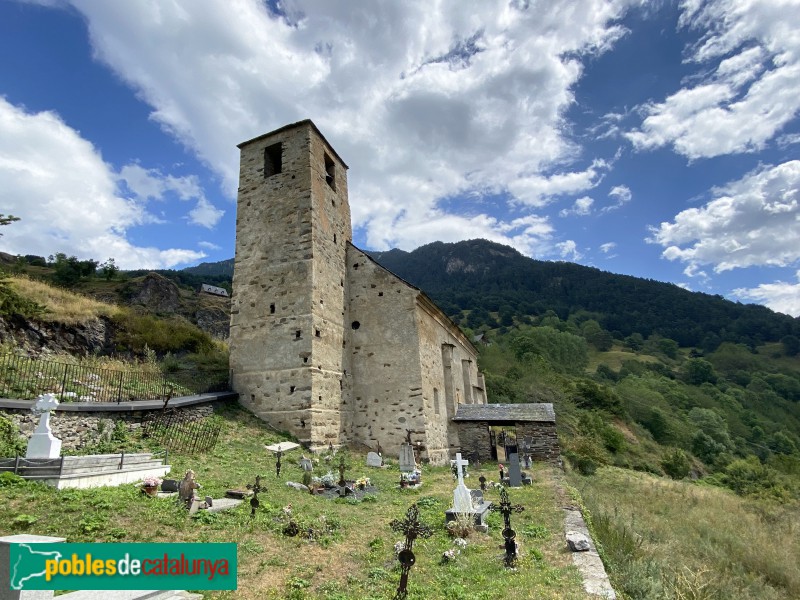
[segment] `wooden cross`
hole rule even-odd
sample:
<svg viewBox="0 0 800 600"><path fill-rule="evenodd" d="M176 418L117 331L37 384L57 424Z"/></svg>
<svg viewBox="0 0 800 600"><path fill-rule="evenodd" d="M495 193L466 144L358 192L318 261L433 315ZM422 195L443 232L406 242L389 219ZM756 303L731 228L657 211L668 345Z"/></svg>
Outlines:
<svg viewBox="0 0 800 600"><path fill-rule="evenodd" d="M513 506L509 499L507 491L504 486L501 490L501 500L500 504L491 506L490 510L494 512L499 512L503 515L504 523L504 527L502 534L505 541L505 564L510 567L515 564L517 557L515 537L517 533L511 528L510 517L513 511L517 513L524 511L524 507L518 504Z"/></svg>
<svg viewBox="0 0 800 600"><path fill-rule="evenodd" d="M420 522L419 519L419 510L415 502L407 511L404 519L400 520L395 519L390 523L390 527L395 531L401 532L405 535L404 548L398 555L398 559L401 564L401 576L394 600L404 600L407 596L407 589L408 575L415 562L415 558L412 548L415 539L419 537L426 538L433 536L433 528Z"/></svg>

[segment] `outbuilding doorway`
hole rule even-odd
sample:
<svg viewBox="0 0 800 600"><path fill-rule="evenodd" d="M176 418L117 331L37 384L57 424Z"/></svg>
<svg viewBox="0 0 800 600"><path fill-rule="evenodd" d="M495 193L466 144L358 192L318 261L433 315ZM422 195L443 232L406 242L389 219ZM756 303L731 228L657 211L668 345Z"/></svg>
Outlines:
<svg viewBox="0 0 800 600"><path fill-rule="evenodd" d="M518 447L515 424L513 422L506 424L493 424L489 426L490 448L492 460L499 462L506 462L510 453L518 453Z"/></svg>

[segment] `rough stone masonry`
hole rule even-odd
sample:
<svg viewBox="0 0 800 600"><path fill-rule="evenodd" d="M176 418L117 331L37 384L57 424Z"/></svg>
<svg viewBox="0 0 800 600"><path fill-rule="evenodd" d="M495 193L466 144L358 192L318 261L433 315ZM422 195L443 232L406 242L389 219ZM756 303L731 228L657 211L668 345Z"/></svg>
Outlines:
<svg viewBox="0 0 800 600"><path fill-rule="evenodd" d="M357 443L395 455L410 430L413 443L421 448L423 458L442 465L461 446L453 419L459 404L486 404L484 380L477 368L477 351L461 331L424 293L391 273L353 245L345 164L310 120L286 126L241 144L230 341L232 381L242 403L275 428L291 434L313 449Z"/></svg>

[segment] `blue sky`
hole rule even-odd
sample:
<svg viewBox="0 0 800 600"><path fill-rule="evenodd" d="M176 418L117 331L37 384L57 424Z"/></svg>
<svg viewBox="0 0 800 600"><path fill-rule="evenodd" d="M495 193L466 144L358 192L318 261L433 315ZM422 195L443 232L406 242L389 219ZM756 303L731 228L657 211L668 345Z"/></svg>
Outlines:
<svg viewBox="0 0 800 600"><path fill-rule="evenodd" d="M536 259L573 261L608 271L655 279L800 316L800 21L800 0L623 1L389 2L213 0L39 1L0 0L0 213L23 219L3 229L0 250L14 254L66 254L103 261L112 256L122 268L175 268L233 257L239 142L304 118L312 118L350 167L348 178L355 244L365 249L414 248L429 242L484 238L511 245Z"/></svg>

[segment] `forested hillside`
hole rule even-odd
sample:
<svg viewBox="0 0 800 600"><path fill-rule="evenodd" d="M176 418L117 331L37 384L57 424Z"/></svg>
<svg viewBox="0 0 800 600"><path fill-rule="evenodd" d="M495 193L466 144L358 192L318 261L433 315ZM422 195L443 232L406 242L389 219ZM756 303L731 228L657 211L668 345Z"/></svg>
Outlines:
<svg viewBox="0 0 800 600"><path fill-rule="evenodd" d="M537 261L524 256L512 248L483 240L473 240L457 243L434 242L407 253L398 249L371 254L380 264L427 293L439 306L463 325L473 329L481 327L507 327L526 318L551 313L563 320L578 313L587 312L606 330L619 340L636 332L645 338L653 334L674 340L681 346L713 351L723 341L754 345L780 340L786 335L800 336L800 321L787 315L781 315L759 305L741 305L716 296L684 290L676 285L606 272L572 263Z"/></svg>

